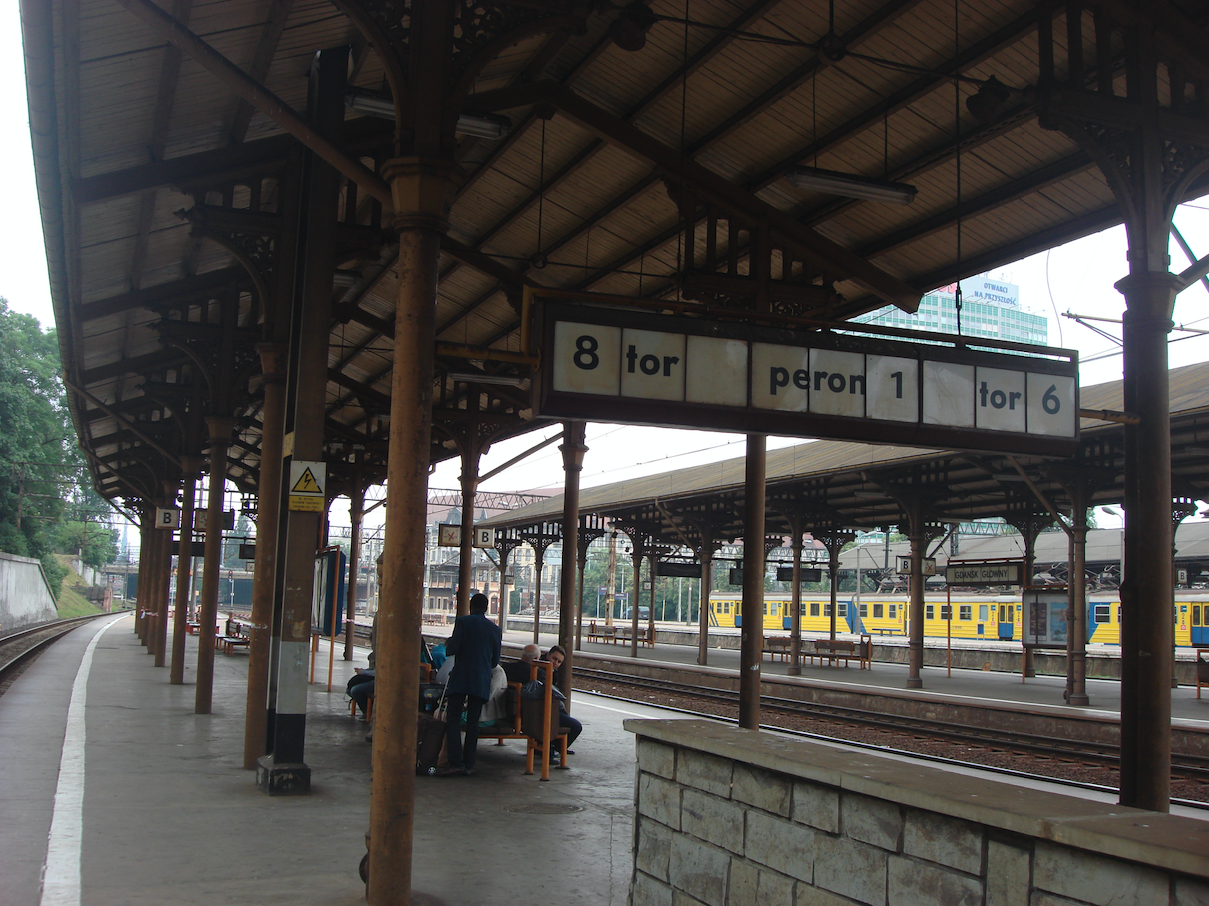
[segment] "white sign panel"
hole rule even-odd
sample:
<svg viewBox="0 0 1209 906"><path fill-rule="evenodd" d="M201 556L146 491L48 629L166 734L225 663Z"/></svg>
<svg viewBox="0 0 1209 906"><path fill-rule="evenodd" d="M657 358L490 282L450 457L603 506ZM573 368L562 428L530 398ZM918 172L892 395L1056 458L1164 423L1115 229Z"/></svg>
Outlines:
<svg viewBox="0 0 1209 906"><path fill-rule="evenodd" d="M180 510L172 507L156 507L156 519L155 523L157 528L166 529L175 529L180 527Z"/></svg>
<svg viewBox="0 0 1209 906"><path fill-rule="evenodd" d="M495 529L482 527L477 527L473 529L473 546L479 548L493 548L495 544Z"/></svg>
<svg viewBox="0 0 1209 906"><path fill-rule="evenodd" d="M959 446L974 449L1058 453L1072 447L1078 432L1077 364L1068 352L1038 348L1045 357L969 350L964 344L932 347L875 338L781 330L635 313L604 315L596 307L550 306L558 314L548 321L537 409L544 415L575 415L602 420L748 431L761 429L784 435L846 437L872 441ZM593 323L594 316L625 323ZM1017 435L1018 441L994 439Z"/></svg>

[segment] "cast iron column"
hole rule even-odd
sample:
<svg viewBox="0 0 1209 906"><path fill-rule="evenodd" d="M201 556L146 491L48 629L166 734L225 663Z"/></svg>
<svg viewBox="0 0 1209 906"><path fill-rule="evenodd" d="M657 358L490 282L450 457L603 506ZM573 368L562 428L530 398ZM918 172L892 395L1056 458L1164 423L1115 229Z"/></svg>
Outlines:
<svg viewBox="0 0 1209 906"><path fill-rule="evenodd" d="M171 551L171 530L164 530L165 537L163 563L159 580L159 591L157 596L156 615L153 636L154 667L165 667L167 662L167 629L170 592L172 556ZM163 482L166 505L171 506L175 501L175 494L180 483L180 479Z"/></svg>
<svg viewBox="0 0 1209 906"><path fill-rule="evenodd" d="M229 443L236 423L232 417L211 416L206 418L209 435L209 480L204 551L202 593L199 618L197 675L195 698L195 714L211 714L218 588L221 575L221 545L224 497Z"/></svg>
<svg viewBox="0 0 1209 906"><path fill-rule="evenodd" d="M469 600L471 592L473 560L473 526L476 489L479 477L479 463L482 450L477 424L471 424L460 442L462 468L460 477L462 512L460 531L458 582L456 601L456 614L460 616L469 614ZM477 411L478 393L476 388L470 388L471 409Z"/></svg>
<svg viewBox="0 0 1209 906"><path fill-rule="evenodd" d="M392 383L392 394L382 592L380 597L376 651L377 674L374 712L373 773L371 792L368 902L375 905L409 903L411 894L418 676L425 539L425 523L414 514L426 512L427 470L431 455L430 445L434 347L434 320L441 235L447 228L445 201L452 165L445 161L413 157L388 161L384 173L392 187L399 230L398 289Z"/></svg>
<svg viewBox="0 0 1209 906"><path fill-rule="evenodd" d="M1075 479L1072 483L1072 524L1069 536L1069 599L1067 641L1068 679L1065 696L1068 703L1074 705L1089 705L1089 699L1086 689L1086 652L1087 630L1086 580L1085 575L1087 526L1086 521L1086 497L1082 490L1082 483Z"/></svg>
<svg viewBox="0 0 1209 906"><path fill-rule="evenodd" d="M569 421L564 424L564 439L559 448L562 453L564 470L564 498L562 536L562 567L560 579L559 643L566 651L565 659L558 676L558 684L569 703L571 696L572 662L575 645L573 641L577 608L576 603L579 516L580 478L584 456L587 450L584 443L586 427L583 421Z"/></svg>
<svg viewBox="0 0 1209 906"><path fill-rule="evenodd" d="M191 585L193 526L197 478L204 462L201 457L182 456L182 503L180 513L180 542L178 550L177 575L173 635L170 664L170 683L180 685L184 682L185 652L188 614L189 592Z"/></svg>
<svg viewBox="0 0 1209 906"><path fill-rule="evenodd" d="M144 500L140 529L139 562L136 577L135 615L133 633L142 641L144 629L144 612L146 601L147 577L151 561L153 532L155 531L155 505L153 501Z"/></svg>
<svg viewBox="0 0 1209 906"><path fill-rule="evenodd" d="M291 323L285 430L294 437L290 462L321 462L324 452L324 425L331 304L335 263L335 237L341 179L335 168L312 153L306 154L303 165L296 289ZM274 676L271 680L269 753L257 760L257 787L269 795L307 794L310 790L310 769L305 762L307 688L315 562L325 511L287 510L278 539L279 574L274 598L280 614ZM307 122L330 142L340 142L344 117L343 99L349 52L348 46L326 49L316 55L309 71Z"/></svg>
<svg viewBox="0 0 1209 906"><path fill-rule="evenodd" d="M258 345L263 377L262 437L259 481L257 491L256 542L252 595L251 632L246 703L243 766L247 770L255 770L259 759L268 749L267 724L270 660L279 530L281 520L282 460L288 344L267 342Z"/></svg>
<svg viewBox="0 0 1209 906"><path fill-rule="evenodd" d="M739 726L748 729L759 729L760 707L760 680L763 634L765 541L766 437L761 434L749 434L747 438L745 474L742 615L739 691Z"/></svg>
<svg viewBox="0 0 1209 906"><path fill-rule="evenodd" d="M1173 603L1170 437L1167 338L1177 281L1170 273L1137 272L1116 284L1128 301L1122 331L1127 411L1139 415L1140 423L1126 426L1125 483L1126 487L1125 586L1122 591L1122 729L1128 720L1131 732L1122 734L1121 771L1121 804L1157 811L1169 812L1171 739L1170 733L1173 626L1171 608Z"/></svg>
<svg viewBox="0 0 1209 906"><path fill-rule="evenodd" d="M359 565L361 554L361 533L364 514L365 488L363 480L359 474L354 481L354 486L350 495L350 510L351 532L349 563L350 580L347 588L345 623L344 629L345 637L343 659L350 662L353 658L353 637L355 625L355 615L358 598Z"/></svg>
<svg viewBox="0 0 1209 906"><path fill-rule="evenodd" d="M909 582L909 672L905 688L919 688L923 686L921 675L924 657L924 638L925 586L922 568L928 536L923 523L922 507L917 500L909 505L908 514L911 567Z"/></svg>
<svg viewBox="0 0 1209 906"><path fill-rule="evenodd" d="M790 518L790 525L793 536L792 540L793 562L793 585L791 593L791 636L790 643L791 661L787 671L788 675L796 676L801 675L801 562L803 546L802 519L796 515Z"/></svg>
<svg viewBox="0 0 1209 906"><path fill-rule="evenodd" d="M701 546L699 556L701 571L699 598L698 652L697 661L698 665L705 666L708 660L708 637L710 606L710 599L712 584L712 559L714 551L714 538L708 533L708 529L703 525L701 529Z"/></svg>

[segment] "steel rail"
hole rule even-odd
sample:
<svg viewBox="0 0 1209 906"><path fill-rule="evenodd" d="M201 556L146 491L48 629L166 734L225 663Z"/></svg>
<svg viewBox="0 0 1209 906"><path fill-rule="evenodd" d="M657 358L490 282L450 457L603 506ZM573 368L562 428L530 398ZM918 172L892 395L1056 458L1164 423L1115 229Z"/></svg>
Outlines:
<svg viewBox="0 0 1209 906"><path fill-rule="evenodd" d="M4 663L0 664L0 683L2 683L51 644L61 638L68 632L83 624L102 616L112 615L105 613L96 614L45 623L17 631L0 638L0 646L8 645L49 631L53 633L42 639L34 642Z"/></svg>
<svg viewBox="0 0 1209 906"><path fill-rule="evenodd" d="M769 710L801 717L831 720L889 732L905 733L921 739L936 739L984 748L1017 752L1074 763L1089 763L1116 768L1119 764L1118 748L1112 745L935 721L866 712L840 706L803 702L761 695L761 705ZM649 679L577 666L575 672L582 679L595 678L605 682L675 693L737 707L739 694L721 689L706 689L686 683ZM1209 757L1172 753L1172 770L1181 776L1200 782L1209 782ZM649 700L633 699L649 705Z"/></svg>

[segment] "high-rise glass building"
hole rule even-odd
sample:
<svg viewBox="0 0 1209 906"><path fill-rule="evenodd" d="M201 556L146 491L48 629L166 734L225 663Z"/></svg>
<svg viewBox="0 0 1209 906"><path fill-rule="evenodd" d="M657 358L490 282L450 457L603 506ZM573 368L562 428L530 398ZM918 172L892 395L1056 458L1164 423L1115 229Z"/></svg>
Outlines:
<svg viewBox="0 0 1209 906"><path fill-rule="evenodd" d="M1019 305L1019 286L981 275L961 281L963 303L961 317L961 333L966 336L991 338L1040 345L1048 345L1048 322L1045 316L1025 311ZM924 295L917 314L909 314L891 306L857 317L855 321L894 327L957 334L956 285L949 285Z"/></svg>

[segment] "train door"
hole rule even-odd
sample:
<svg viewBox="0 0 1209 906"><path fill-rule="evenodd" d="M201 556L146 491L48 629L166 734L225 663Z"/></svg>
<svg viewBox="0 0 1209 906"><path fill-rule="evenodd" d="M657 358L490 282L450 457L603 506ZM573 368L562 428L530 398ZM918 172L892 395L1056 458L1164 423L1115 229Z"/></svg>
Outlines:
<svg viewBox="0 0 1209 906"><path fill-rule="evenodd" d="M1014 637L1015 623L1015 611L1016 605L1009 603L1000 603L998 606L998 638L1001 640L1012 640Z"/></svg>
<svg viewBox="0 0 1209 906"><path fill-rule="evenodd" d="M1209 646L1209 604L1192 604L1191 609L1190 644L1194 646Z"/></svg>

